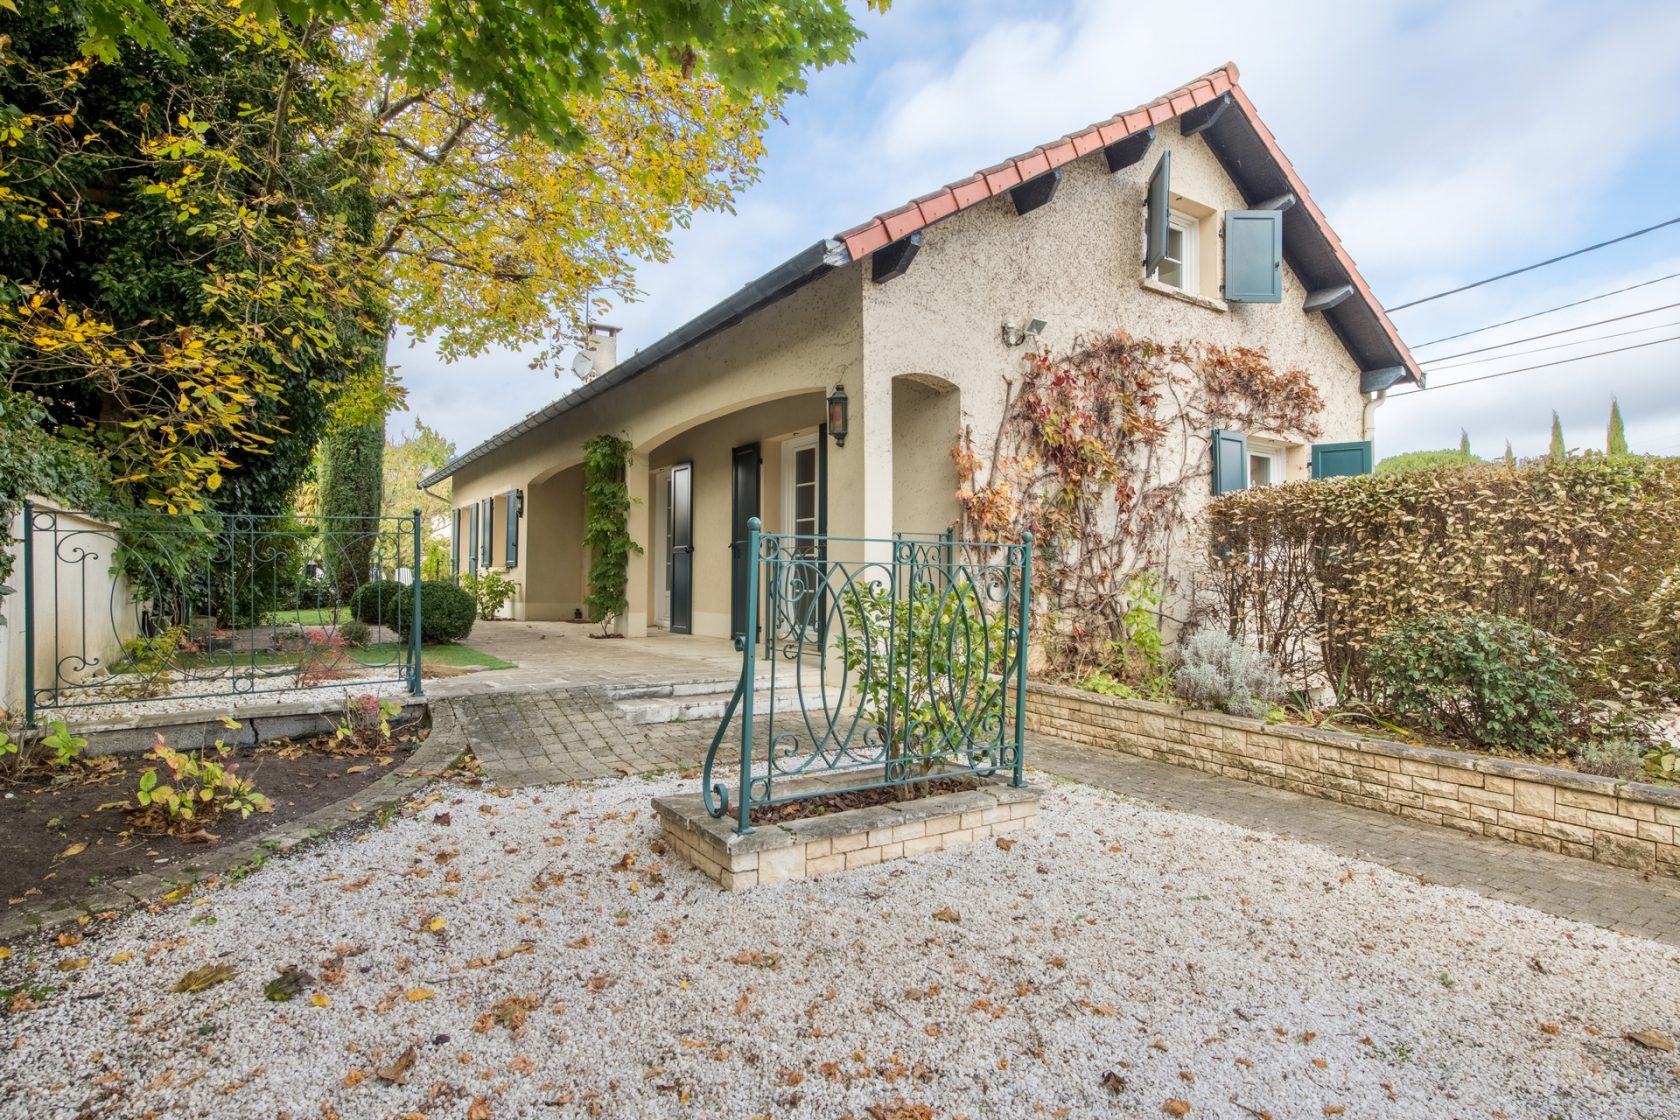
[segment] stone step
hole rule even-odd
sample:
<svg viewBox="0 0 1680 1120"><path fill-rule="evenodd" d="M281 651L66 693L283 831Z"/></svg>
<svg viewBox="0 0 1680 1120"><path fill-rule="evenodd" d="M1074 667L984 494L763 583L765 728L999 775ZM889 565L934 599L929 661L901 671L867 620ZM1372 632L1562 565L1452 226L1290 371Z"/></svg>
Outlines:
<svg viewBox="0 0 1680 1120"><path fill-rule="evenodd" d="M614 708L632 724L643 725L722 718L735 691L732 684L728 689L708 692L686 692L681 694L625 696L614 700ZM796 711L802 702L802 695L794 690L777 689L774 699L774 710L778 712ZM755 693L754 711L765 712L772 710L771 695L768 690ZM821 709L822 691L814 688L803 693L803 702L815 709Z"/></svg>

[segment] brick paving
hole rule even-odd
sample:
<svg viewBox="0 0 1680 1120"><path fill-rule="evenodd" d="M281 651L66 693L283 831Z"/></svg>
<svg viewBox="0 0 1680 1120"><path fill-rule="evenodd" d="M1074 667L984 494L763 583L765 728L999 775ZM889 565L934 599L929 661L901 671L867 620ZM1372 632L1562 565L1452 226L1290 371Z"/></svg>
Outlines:
<svg viewBox="0 0 1680 1120"><path fill-rule="evenodd" d="M1482 895L1680 946L1680 882L1467 835L1452 830L1152 761L1034 736L1029 741L1028 764L1051 775L1112 790L1148 802L1310 842L1348 856L1366 859L1428 882L1469 889ZM510 786L549 784L684 768L701 763L717 723L713 720L633 726L612 708L602 692L593 686L521 692L511 691L441 699L493 781Z"/></svg>

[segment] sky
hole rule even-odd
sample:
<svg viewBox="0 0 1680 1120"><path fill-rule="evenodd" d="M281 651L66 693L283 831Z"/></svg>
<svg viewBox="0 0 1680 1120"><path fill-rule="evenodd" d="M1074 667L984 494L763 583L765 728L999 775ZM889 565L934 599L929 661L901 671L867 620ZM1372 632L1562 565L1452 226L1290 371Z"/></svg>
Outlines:
<svg viewBox="0 0 1680 1120"><path fill-rule="evenodd" d="M1396 0L1148 5L1112 0L895 0L887 14L856 11L866 35L850 65L817 73L768 134L762 177L740 197L735 214L702 214L674 237L671 260L640 267L641 299L604 317L621 328L620 357L646 346L802 248L967 174L1146 101L1230 60L1239 64L1243 86L1380 300L1392 307L1680 216L1680 5L1668 0L1529 3ZM1632 450L1680 455L1680 274L1680 245L1680 224L1598 251L1392 315L1430 377L1427 392L1395 391L1377 414L1377 456L1457 445L1462 429L1479 455L1544 453L1555 409L1571 448L1602 447L1612 395L1620 399ZM421 418L464 450L576 387L564 356L558 377L507 351L444 365L426 343L399 341L390 353L409 392L410 415L390 419L393 437ZM1446 343L1433 340L1654 279L1655 284ZM1451 383L1621 347L1636 349L1452 387Z"/></svg>

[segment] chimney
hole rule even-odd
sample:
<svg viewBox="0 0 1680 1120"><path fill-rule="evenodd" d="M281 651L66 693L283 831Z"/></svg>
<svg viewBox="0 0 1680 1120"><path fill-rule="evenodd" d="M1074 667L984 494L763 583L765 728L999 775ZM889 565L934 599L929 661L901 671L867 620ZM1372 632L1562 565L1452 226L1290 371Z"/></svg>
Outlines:
<svg viewBox="0 0 1680 1120"><path fill-rule="evenodd" d="M599 323L591 323L585 349L592 357L595 363L590 377L598 376L612 369L617 363L617 337L622 328Z"/></svg>

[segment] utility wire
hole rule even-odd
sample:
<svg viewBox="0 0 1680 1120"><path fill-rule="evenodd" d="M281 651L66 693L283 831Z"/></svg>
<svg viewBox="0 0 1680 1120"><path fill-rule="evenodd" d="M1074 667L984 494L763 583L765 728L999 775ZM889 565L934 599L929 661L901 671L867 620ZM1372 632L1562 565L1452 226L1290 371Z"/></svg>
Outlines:
<svg viewBox="0 0 1680 1120"><path fill-rule="evenodd" d="M1452 289L1407 302L1384 310L1391 313L1410 308L1556 263L1653 232L1680 223L1680 216L1660 223L1582 248Z"/></svg>
<svg viewBox="0 0 1680 1120"><path fill-rule="evenodd" d="M1610 324L1680 306L1680 301L1672 303L1574 326L1516 339L1501 343L1431 359L1421 364L1426 366L1501 349L1509 346L1536 341L1594 327Z"/></svg>
<svg viewBox="0 0 1680 1120"><path fill-rule="evenodd" d="M1427 372L1432 375L1443 371L1500 361L1510 358L1577 346L1592 344L1653 330L1680 327L1680 320L1678 320L1601 335L1575 341L1558 343L1441 366L1432 366Z"/></svg>
<svg viewBox="0 0 1680 1120"><path fill-rule="evenodd" d="M1604 292L1554 307L1421 343L1408 345L1413 350L1457 339L1553 313L1680 277L1680 271L1649 280Z"/></svg>
<svg viewBox="0 0 1680 1120"><path fill-rule="evenodd" d="M1474 377L1389 395L1388 400L1400 399L1433 390L1459 386L1506 376L1577 362L1680 340L1680 334L1666 338L1633 344L1609 350Z"/></svg>

